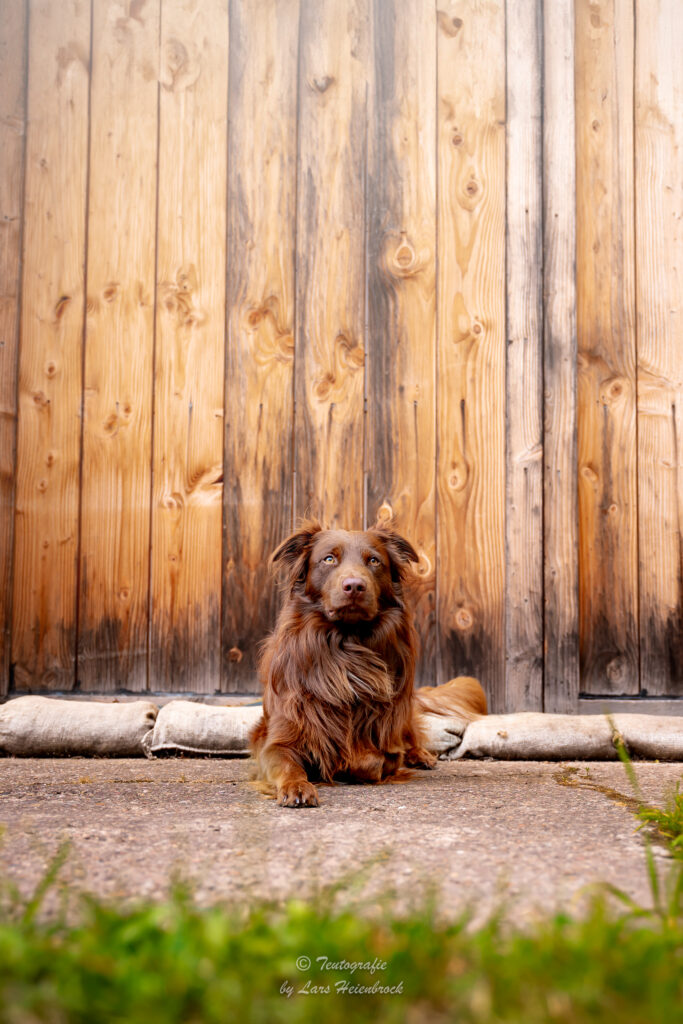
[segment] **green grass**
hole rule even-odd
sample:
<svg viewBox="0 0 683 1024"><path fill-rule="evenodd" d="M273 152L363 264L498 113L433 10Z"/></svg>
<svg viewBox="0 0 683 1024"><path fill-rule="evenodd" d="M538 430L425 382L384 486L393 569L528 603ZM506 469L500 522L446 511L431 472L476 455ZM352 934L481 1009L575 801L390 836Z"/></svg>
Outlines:
<svg viewBox="0 0 683 1024"><path fill-rule="evenodd" d="M177 886L167 903L123 907L84 897L76 905L58 880L68 850L61 849L31 899L23 899L7 882L0 890L0 1024L226 1024L231 1021L258 1024L351 1024L438 1024L451 1021L490 1024L614 1024L675 1024L683 1019L683 863L680 859L681 799L678 789L664 810L642 809L638 812L647 828L657 828L675 854L667 876L661 879L645 832L653 905L639 906L620 890L605 886L582 916L557 915L523 928L512 925L509 912L474 928L467 914L452 922L439 917L436 899L401 916L386 908L364 913L338 908L338 885L311 904L298 901L247 908L197 908L187 887ZM54 893L65 895L61 908L55 912ZM628 774L637 788L633 767L626 760ZM47 895L52 898L50 915L44 911Z"/></svg>
<svg viewBox="0 0 683 1024"><path fill-rule="evenodd" d="M370 918L298 902L252 909L247 915L220 908L198 910L187 893L179 889L168 903L124 910L88 899L75 923L37 921L34 904L14 907L0 922L0 1020L9 1024L39 1021L138 1024L244 1021L255 1022L361 1021L386 1022L416 1021L513 1022L669 1022L680 1020L683 1003L683 930L681 921L652 916L640 923L632 914L617 914L599 899L581 920L559 915L524 932L507 929L498 919L470 931L465 917L454 923L440 922L431 907L404 917ZM354 994L347 987L375 984L395 991ZM322 955L340 966L326 971L316 960ZM296 965L302 955L311 958L311 967Z"/></svg>
<svg viewBox="0 0 683 1024"><path fill-rule="evenodd" d="M647 826L654 828L659 837L665 840L673 856L679 860L683 860L683 795L680 791L680 783L677 783L675 791L671 793L664 808L640 807L638 815L642 822L641 828Z"/></svg>

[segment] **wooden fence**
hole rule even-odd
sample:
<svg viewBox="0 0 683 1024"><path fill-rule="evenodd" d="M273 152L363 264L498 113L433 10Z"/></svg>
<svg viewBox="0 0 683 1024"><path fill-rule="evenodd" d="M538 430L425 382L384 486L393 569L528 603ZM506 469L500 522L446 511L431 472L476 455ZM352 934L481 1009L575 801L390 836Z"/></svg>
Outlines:
<svg viewBox="0 0 683 1024"><path fill-rule="evenodd" d="M197 0L6 0L0 9L0 561L1 691L252 691L257 647L273 620L276 598L266 565L268 554L306 510L357 529L388 505L421 554L413 589L423 647L420 678L442 681L459 671L479 675L495 709L576 709L582 695L683 697L683 192L683 29L678 0Z"/></svg>

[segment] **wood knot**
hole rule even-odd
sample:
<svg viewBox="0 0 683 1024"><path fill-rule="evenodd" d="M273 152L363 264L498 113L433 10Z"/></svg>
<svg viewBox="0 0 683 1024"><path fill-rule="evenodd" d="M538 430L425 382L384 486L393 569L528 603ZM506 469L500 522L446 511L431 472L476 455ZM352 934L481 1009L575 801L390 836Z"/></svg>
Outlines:
<svg viewBox="0 0 683 1024"><path fill-rule="evenodd" d="M418 273L421 268L420 263L413 245L408 238L406 231L401 231L400 235L400 239L392 255L388 255L387 262L389 272L394 276L402 278L406 278Z"/></svg>
<svg viewBox="0 0 683 1024"><path fill-rule="evenodd" d="M243 658L243 652L236 646L234 646L229 649L228 656L230 662L235 663L240 663Z"/></svg>
<svg viewBox="0 0 683 1024"><path fill-rule="evenodd" d="M63 315L70 301L70 296L62 295L58 300L55 306L54 314L55 320L59 321Z"/></svg>
<svg viewBox="0 0 683 1024"><path fill-rule="evenodd" d="M624 394L627 388L627 381L621 377L615 377L602 383L600 394L600 399L603 405L609 406L619 400Z"/></svg>
<svg viewBox="0 0 683 1024"><path fill-rule="evenodd" d="M458 629L462 631L467 631L471 629L474 623L474 615L465 607L458 609L455 616L455 623Z"/></svg>
<svg viewBox="0 0 683 1024"><path fill-rule="evenodd" d="M461 491L465 488L467 481L467 469L465 464L452 463L451 468L451 472L448 477L448 485L451 490L457 491Z"/></svg>
<svg viewBox="0 0 683 1024"><path fill-rule="evenodd" d="M326 400L336 381L336 377L332 372L328 371L323 376L315 385L314 391L317 397L322 400Z"/></svg>
<svg viewBox="0 0 683 1024"><path fill-rule="evenodd" d="M439 27L444 34L450 38L456 37L462 28L463 22L461 18L457 17L452 17L444 11L438 10L437 15L438 23Z"/></svg>
<svg viewBox="0 0 683 1024"><path fill-rule="evenodd" d="M392 521L394 514L393 509L389 502L384 501L378 510L376 518L378 524L385 525Z"/></svg>
<svg viewBox="0 0 683 1024"><path fill-rule="evenodd" d="M119 597L122 602L127 602L130 597L130 590L128 587L124 587L119 590Z"/></svg>
<svg viewBox="0 0 683 1024"><path fill-rule="evenodd" d="M50 379L54 378L57 372L57 368L55 362L51 361L46 364L45 370L46 376Z"/></svg>
<svg viewBox="0 0 683 1024"><path fill-rule="evenodd" d="M365 353L362 345L350 338L341 330L335 338L335 349L338 351L342 365L347 367L352 370L356 370L363 367L365 362Z"/></svg>
<svg viewBox="0 0 683 1024"><path fill-rule="evenodd" d="M190 53L184 43L176 38L172 38L167 41L164 49L162 61L162 70L160 76L160 83L165 90L178 92L192 88L200 77L201 69L201 63L197 56Z"/></svg>
<svg viewBox="0 0 683 1024"><path fill-rule="evenodd" d="M105 302L110 303L115 300L120 290L120 284L117 282L109 282L103 290L102 295Z"/></svg>
<svg viewBox="0 0 683 1024"><path fill-rule="evenodd" d="M164 508L170 511L176 512L181 510L184 506L184 501L182 495L177 492L174 492L165 496L162 503Z"/></svg>
<svg viewBox="0 0 683 1024"><path fill-rule="evenodd" d="M41 391L37 391L32 394L33 401L36 407L41 408L47 407L50 403L49 398Z"/></svg>
<svg viewBox="0 0 683 1024"><path fill-rule="evenodd" d="M290 333L285 333L278 336L277 345L280 356L287 360L291 359L294 353L294 336Z"/></svg>
<svg viewBox="0 0 683 1024"><path fill-rule="evenodd" d="M478 182L474 179L470 179L465 187L465 191L468 196L473 197L477 195L479 191L479 186Z"/></svg>
<svg viewBox="0 0 683 1024"><path fill-rule="evenodd" d="M43 478L38 481L37 486L37 490L43 494L47 489L48 485L47 479Z"/></svg>
<svg viewBox="0 0 683 1024"><path fill-rule="evenodd" d="M455 128L454 127L451 138L451 142L454 147L458 148L462 146L465 139L459 129Z"/></svg>
<svg viewBox="0 0 683 1024"><path fill-rule="evenodd" d="M247 321L249 326L253 329L257 327L261 322L265 312L261 309L254 309L248 314Z"/></svg>
<svg viewBox="0 0 683 1024"><path fill-rule="evenodd" d="M333 76L322 76L313 78L312 81L313 88L320 94L324 94L333 83L335 80Z"/></svg>
<svg viewBox="0 0 683 1024"><path fill-rule="evenodd" d="M593 484L597 483L598 479L598 475L594 467L589 464L585 464L581 470L581 474L589 483Z"/></svg>
<svg viewBox="0 0 683 1024"><path fill-rule="evenodd" d="M591 124L591 127L594 132L598 132L600 128L600 121L596 119L594 119Z"/></svg>
<svg viewBox="0 0 683 1024"><path fill-rule="evenodd" d="M606 676L614 683L621 682L627 676L628 664L626 655L620 654L610 660L606 667Z"/></svg>
<svg viewBox="0 0 683 1024"><path fill-rule="evenodd" d="M50 468L54 465L55 461L55 454L51 451L47 453L45 460L46 465Z"/></svg>

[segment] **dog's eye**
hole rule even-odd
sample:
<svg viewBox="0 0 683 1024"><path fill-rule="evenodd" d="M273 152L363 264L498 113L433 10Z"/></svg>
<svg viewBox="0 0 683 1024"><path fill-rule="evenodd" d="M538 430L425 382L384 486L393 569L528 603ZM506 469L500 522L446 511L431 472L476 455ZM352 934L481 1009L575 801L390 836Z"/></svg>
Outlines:
<svg viewBox="0 0 683 1024"><path fill-rule="evenodd" d="M375 556L370 556L369 561L370 565L380 565L381 563L380 559Z"/></svg>
<svg viewBox="0 0 683 1024"><path fill-rule="evenodd" d="M329 554L324 557L322 561L325 563L330 564L334 564L336 560L334 555L330 554Z"/></svg>

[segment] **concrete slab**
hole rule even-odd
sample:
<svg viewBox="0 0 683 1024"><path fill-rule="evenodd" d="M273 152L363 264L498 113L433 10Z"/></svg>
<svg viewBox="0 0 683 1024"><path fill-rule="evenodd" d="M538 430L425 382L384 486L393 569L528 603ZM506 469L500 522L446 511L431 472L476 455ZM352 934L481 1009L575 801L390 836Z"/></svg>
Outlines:
<svg viewBox="0 0 683 1024"><path fill-rule="evenodd" d="M642 902L650 902L642 838L635 830L631 790L621 764L469 761L442 764L399 785L321 787L321 807L301 810L282 809L250 786L248 760L163 759L158 760L0 759L0 819L3 871L25 893L30 892L62 839L69 838L73 849L62 874L72 889L115 898L164 897L174 874L192 881L199 903L313 896L331 883L346 880L338 899L346 903L375 903L386 890L395 890L400 906L407 906L431 887L439 891L438 906L451 915L472 904L482 917L502 901L521 919L559 907L578 908L590 884L607 880ZM646 799L659 804L683 773L680 764L638 763L635 768ZM657 857L665 872L668 854L658 849Z"/></svg>

